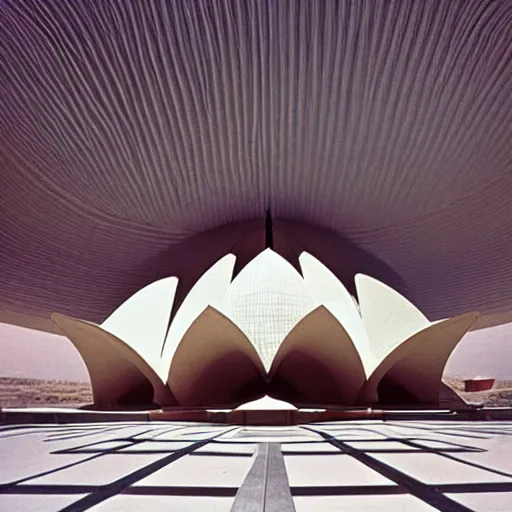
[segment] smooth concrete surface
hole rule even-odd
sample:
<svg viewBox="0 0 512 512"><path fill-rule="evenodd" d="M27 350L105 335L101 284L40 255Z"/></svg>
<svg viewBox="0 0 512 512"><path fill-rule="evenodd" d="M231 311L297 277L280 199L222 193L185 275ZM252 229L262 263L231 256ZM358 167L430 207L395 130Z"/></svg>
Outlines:
<svg viewBox="0 0 512 512"><path fill-rule="evenodd" d="M287 335L282 342L275 356L269 374L271 393L283 400L288 398L302 403L319 404L342 404L353 405L366 379L363 365L356 347L344 327L332 313L325 306L319 306L303 318ZM277 381L277 387L272 384L273 380Z"/></svg>
<svg viewBox="0 0 512 512"><path fill-rule="evenodd" d="M385 403L386 399L379 396L378 387L383 379L388 379L397 384L413 396L416 402L428 404L438 404L444 366L457 344L480 315L476 313L468 313L459 316L431 324L405 339L399 344L380 362L362 388L359 398L359 403L374 403L380 400Z"/></svg>
<svg viewBox="0 0 512 512"><path fill-rule="evenodd" d="M304 251L299 257L300 267L303 277L310 294L314 297L316 301L326 307L344 327L360 355L366 374L370 374L375 366L374 357L367 331L362 321L359 306L355 297L351 295L345 286L327 266L309 253Z"/></svg>
<svg viewBox="0 0 512 512"><path fill-rule="evenodd" d="M211 497L199 496L132 496L118 495L106 502L103 502L91 508L95 512L140 512L141 510L154 511L190 512L194 511L221 512L230 512L234 499L231 497L217 497L213 499Z"/></svg>
<svg viewBox="0 0 512 512"><path fill-rule="evenodd" d="M404 296L381 281L364 274L356 274L355 281L360 313L370 341L371 348L377 363L385 358L395 348L406 339L430 325L429 321L421 311Z"/></svg>
<svg viewBox="0 0 512 512"><path fill-rule="evenodd" d="M161 354L168 328L178 282L177 277L168 277L154 282L138 291L123 303L102 323L101 327L126 343L142 357L152 368L159 368Z"/></svg>
<svg viewBox="0 0 512 512"><path fill-rule="evenodd" d="M326 511L339 512L343 511L372 512L390 511L397 512L425 512L438 510L412 496L404 495L391 496L387 495L381 496L369 496L362 495L358 496L345 496L343 499L344 503L341 507L339 498L327 496L307 497L302 496L295 498L296 512Z"/></svg>
<svg viewBox="0 0 512 512"><path fill-rule="evenodd" d="M66 335L75 346L84 360L90 376L94 402L98 406L106 406L116 404L134 404L139 403L150 404L154 401L162 405L172 405L177 403L171 392L155 370L129 343L95 324L56 313L52 315L52 319Z"/></svg>
<svg viewBox="0 0 512 512"><path fill-rule="evenodd" d="M173 317L161 352L161 365L159 373L164 381L169 381L169 371L174 354L187 331L200 314L210 305L218 304L227 293L232 279L236 258L233 254L226 254L221 258L204 273L191 288Z"/></svg>
<svg viewBox="0 0 512 512"><path fill-rule="evenodd" d="M192 406L238 405L262 396L265 390L265 370L257 351L242 331L228 317L209 305L193 322L180 342L174 354L169 373L169 385L181 405Z"/></svg>
<svg viewBox="0 0 512 512"><path fill-rule="evenodd" d="M512 422L381 421L373 420L314 424L301 427L237 427L189 423L140 423L52 425L13 425L0 427L0 511L122 511L151 510L204 511L270 510L277 502L296 512L317 511L447 511L510 512L512 500Z"/></svg>

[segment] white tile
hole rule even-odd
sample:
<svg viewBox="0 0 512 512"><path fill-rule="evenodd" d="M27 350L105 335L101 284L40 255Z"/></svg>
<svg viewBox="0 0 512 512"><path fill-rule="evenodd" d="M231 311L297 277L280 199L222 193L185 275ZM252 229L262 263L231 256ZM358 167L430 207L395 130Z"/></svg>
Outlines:
<svg viewBox="0 0 512 512"><path fill-rule="evenodd" d="M303 453L312 452L341 453L339 449L334 446L326 441L326 442L295 443L284 443L281 445L282 453L285 454L289 452L305 452Z"/></svg>
<svg viewBox="0 0 512 512"><path fill-rule="evenodd" d="M476 493L454 494L446 494L452 499L458 502L476 512L510 512L512 509L512 492L496 492L492 493Z"/></svg>
<svg viewBox="0 0 512 512"><path fill-rule="evenodd" d="M76 449L76 452L80 453L84 450L101 451L106 451L118 448L127 447L131 445L132 443L128 441L101 441Z"/></svg>
<svg viewBox="0 0 512 512"><path fill-rule="evenodd" d="M410 495L359 495L355 496L318 496L294 497L296 512L310 512L314 511L329 512L428 512L438 510Z"/></svg>
<svg viewBox="0 0 512 512"><path fill-rule="evenodd" d="M483 451L459 453L452 454L455 458L462 460L467 461L500 471L507 472L512 479L512 438L507 436L497 436L488 440Z"/></svg>
<svg viewBox="0 0 512 512"><path fill-rule="evenodd" d="M203 512L229 512L235 498L229 497L200 497L178 496L150 496L128 495L120 495L109 499L93 507L89 510L96 512L138 512L142 511L155 512Z"/></svg>
<svg viewBox="0 0 512 512"><path fill-rule="evenodd" d="M510 478L492 473L458 462L443 457L436 454L427 453L401 454L384 454L376 453L371 456L425 483L433 484L493 482L510 482Z"/></svg>
<svg viewBox="0 0 512 512"><path fill-rule="evenodd" d="M253 443L210 443L196 450L194 453L200 453L205 452L222 454L225 453L250 454L250 455L254 454L257 448L257 444Z"/></svg>
<svg viewBox="0 0 512 512"><path fill-rule="evenodd" d="M60 484L105 485L121 478L163 457L163 455L133 455L129 454L119 455L109 454L83 463L61 471L30 480L26 483L30 485L35 484Z"/></svg>
<svg viewBox="0 0 512 512"><path fill-rule="evenodd" d="M253 461L251 457L195 456L185 456L136 483L135 486L200 486L239 487L242 483L251 466Z"/></svg>
<svg viewBox="0 0 512 512"><path fill-rule="evenodd" d="M34 446L22 445L16 450L8 455L4 454L0 458L0 484L4 484L13 482L35 475L58 469L68 464L78 462L92 456L89 454L71 454L51 455L42 445Z"/></svg>
<svg viewBox="0 0 512 512"><path fill-rule="evenodd" d="M439 450L456 448L457 449L464 449L465 446L470 448L471 450L472 444L465 442L458 442L454 439L448 440L435 440L428 438L421 438L417 439L413 439L412 441L423 447L428 448Z"/></svg>
<svg viewBox="0 0 512 512"><path fill-rule="evenodd" d="M401 450L414 451L418 449L396 441L392 441L376 440L374 441L346 441L346 444L352 447L362 451L371 450L380 450L384 449L389 450Z"/></svg>
<svg viewBox="0 0 512 512"><path fill-rule="evenodd" d="M322 427L322 431L337 439L350 441L365 440L378 440L385 439L387 436L380 431L381 427L376 428L374 427L350 427L345 426L341 427Z"/></svg>
<svg viewBox="0 0 512 512"><path fill-rule="evenodd" d="M313 486L358 485L397 485L390 480L384 477L350 456L341 454L341 455L324 456L320 455L292 455L284 456L290 486Z"/></svg>
<svg viewBox="0 0 512 512"><path fill-rule="evenodd" d="M158 452L158 451L170 453L189 447L192 443L185 441L161 441L146 441L128 446L122 450L120 450L120 453L129 452L138 452L151 451ZM165 453L161 454L165 456Z"/></svg>
<svg viewBox="0 0 512 512"><path fill-rule="evenodd" d="M84 495L28 495L0 494L0 510L3 512L51 512L58 511L67 506L79 500Z"/></svg>

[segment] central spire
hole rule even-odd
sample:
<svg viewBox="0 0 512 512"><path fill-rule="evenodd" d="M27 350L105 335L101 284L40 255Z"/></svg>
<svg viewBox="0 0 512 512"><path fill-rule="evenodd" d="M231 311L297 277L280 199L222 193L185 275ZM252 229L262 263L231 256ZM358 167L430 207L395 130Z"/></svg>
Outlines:
<svg viewBox="0 0 512 512"><path fill-rule="evenodd" d="M266 213L265 232L265 240L266 248L274 249L273 248L273 230L272 219L270 209L267 209Z"/></svg>

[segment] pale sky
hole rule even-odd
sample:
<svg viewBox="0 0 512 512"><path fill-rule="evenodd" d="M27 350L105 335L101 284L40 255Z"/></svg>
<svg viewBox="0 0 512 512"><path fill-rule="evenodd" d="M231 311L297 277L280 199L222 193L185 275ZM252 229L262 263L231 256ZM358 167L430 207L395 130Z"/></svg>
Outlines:
<svg viewBox="0 0 512 512"><path fill-rule="evenodd" d="M43 379L89 381L86 368L74 346L65 337L0 323L0 377L18 377ZM512 379L512 323L471 332L464 337L450 358L445 369L445 375L464 377L479 376L490 376L500 379Z"/></svg>
<svg viewBox="0 0 512 512"><path fill-rule="evenodd" d="M0 377L20 377L53 380L66 380L89 381L89 377L85 366L77 350L66 337L0 323Z"/></svg>

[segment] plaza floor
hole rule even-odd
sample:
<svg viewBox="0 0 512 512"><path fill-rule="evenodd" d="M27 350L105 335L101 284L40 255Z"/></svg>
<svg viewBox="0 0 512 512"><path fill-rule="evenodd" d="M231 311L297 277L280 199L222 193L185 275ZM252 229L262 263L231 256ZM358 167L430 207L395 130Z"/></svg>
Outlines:
<svg viewBox="0 0 512 512"><path fill-rule="evenodd" d="M298 511L453 511L512 512L512 422L390 421L351 421L315 424L298 427L240 427L185 423L131 422L60 425L6 425L0 428L0 510L21 512L44 511L184 511Z"/></svg>

